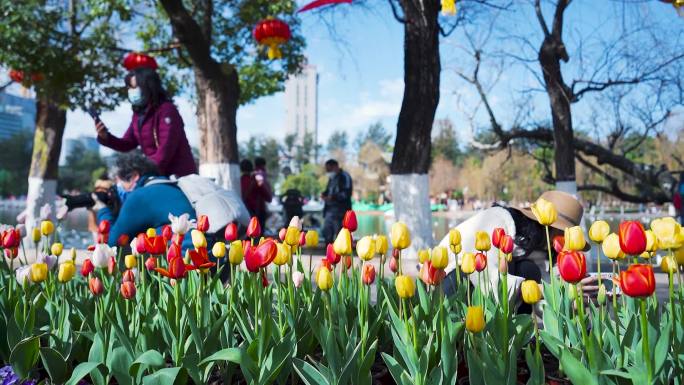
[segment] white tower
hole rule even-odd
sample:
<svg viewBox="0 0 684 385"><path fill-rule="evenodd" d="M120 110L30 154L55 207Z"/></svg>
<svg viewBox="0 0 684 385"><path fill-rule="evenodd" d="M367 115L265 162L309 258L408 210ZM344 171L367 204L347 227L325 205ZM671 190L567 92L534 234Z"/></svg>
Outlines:
<svg viewBox="0 0 684 385"><path fill-rule="evenodd" d="M285 131L287 135L296 134L298 144L303 140L305 133L312 134L315 146L318 142L318 97L317 92L318 80L318 76L315 65L305 65L300 74L290 76L285 84L285 94L286 114Z"/></svg>

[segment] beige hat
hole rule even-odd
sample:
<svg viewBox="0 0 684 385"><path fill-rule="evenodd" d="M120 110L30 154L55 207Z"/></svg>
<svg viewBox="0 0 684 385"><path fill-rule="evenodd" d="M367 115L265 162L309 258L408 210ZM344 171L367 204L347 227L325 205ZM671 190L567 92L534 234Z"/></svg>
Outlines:
<svg viewBox="0 0 684 385"><path fill-rule="evenodd" d="M552 224L550 226L563 231L568 227L579 226L583 215L583 208L579 201L570 194L560 191L553 190L545 192L540 196L540 198L550 202L554 205L558 215L556 221ZM520 208L521 213L531 219L536 221L537 220L530 207Z"/></svg>

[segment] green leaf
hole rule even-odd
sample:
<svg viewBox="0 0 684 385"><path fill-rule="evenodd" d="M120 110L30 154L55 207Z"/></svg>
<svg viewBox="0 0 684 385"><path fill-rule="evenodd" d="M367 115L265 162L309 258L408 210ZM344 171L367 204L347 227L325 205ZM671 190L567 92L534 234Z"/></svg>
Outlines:
<svg viewBox="0 0 684 385"><path fill-rule="evenodd" d="M592 385L598 385L598 381L596 377L592 375L588 369L568 350L562 350L561 353L560 361L565 372L573 384Z"/></svg>
<svg viewBox="0 0 684 385"><path fill-rule="evenodd" d="M43 364L50 378L53 383L62 383L66 381L68 377L68 370L66 361L62 355L55 349L47 347L42 347L40 350L40 356Z"/></svg>
<svg viewBox="0 0 684 385"><path fill-rule="evenodd" d="M133 382L131 377L128 372L130 366L133 358L124 347L120 346L112 350L111 354L108 355L108 361L107 366L114 377L120 385L131 385Z"/></svg>
<svg viewBox="0 0 684 385"><path fill-rule="evenodd" d="M155 350L148 350L142 354L130 365L129 370L129 374L134 377L138 377L141 369L143 370L148 367L156 368L164 366L165 362L164 358L161 353Z"/></svg>
<svg viewBox="0 0 684 385"><path fill-rule="evenodd" d="M78 365L73 371L71 376L65 385L76 385L77 383L91 372L97 368L101 364L98 362L91 362L87 361L89 362L84 362Z"/></svg>
<svg viewBox="0 0 684 385"><path fill-rule="evenodd" d="M182 385L186 384L187 380L187 373L185 369L180 367L175 367L169 368L162 369L150 375L143 377L143 385Z"/></svg>
<svg viewBox="0 0 684 385"><path fill-rule="evenodd" d="M406 384L402 375L404 374L408 376L408 374L399 364L394 358L386 353L382 352L382 356L393 378L398 385L402 385Z"/></svg>
<svg viewBox="0 0 684 385"><path fill-rule="evenodd" d="M314 367L310 364L298 358L293 358L293 365L296 372L306 385L330 385L330 382Z"/></svg>
<svg viewBox="0 0 684 385"><path fill-rule="evenodd" d="M39 351L40 345L39 336L35 336L33 337L27 338L19 342L12 350L10 357L10 364L17 375L22 379L28 378L31 370L35 367L39 357Z"/></svg>

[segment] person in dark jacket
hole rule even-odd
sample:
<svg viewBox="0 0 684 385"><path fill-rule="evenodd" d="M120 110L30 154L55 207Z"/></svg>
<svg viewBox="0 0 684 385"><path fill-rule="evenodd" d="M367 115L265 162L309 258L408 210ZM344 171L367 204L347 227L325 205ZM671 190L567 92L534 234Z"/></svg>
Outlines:
<svg viewBox="0 0 684 385"><path fill-rule="evenodd" d="M351 199L353 188L352 178L347 172L340 168L339 164L335 159L330 159L325 162L325 167L328 178L328 182L325 191L321 194L321 198L324 202L324 208L323 213L324 217L323 234L326 243L333 242L341 227L344 215L347 210L351 210L352 204Z"/></svg>
<svg viewBox="0 0 684 385"><path fill-rule="evenodd" d="M116 151L127 152L140 147L143 153L155 163L161 175L169 176L173 175L180 177L198 172L184 129L184 123L176 107L168 94L161 84L161 80L155 69L143 67L134 69L125 76L125 83L128 90L128 98L132 105L133 113L132 121L121 139L111 134L101 120L96 120L97 139L99 143Z"/></svg>
<svg viewBox="0 0 684 385"><path fill-rule="evenodd" d="M118 215L114 215L110 207L100 202L96 202L97 218L98 223L106 219L110 221L111 225L109 244L113 247L121 235L126 233L131 239L150 228L155 228L161 233L161 227L169 223L169 214L176 216L188 213L191 220L196 218L195 212L189 200L176 184L169 181L168 177L160 176L155 165L139 152L134 152L120 155L116 162L116 175L120 187L127 192L123 201Z"/></svg>

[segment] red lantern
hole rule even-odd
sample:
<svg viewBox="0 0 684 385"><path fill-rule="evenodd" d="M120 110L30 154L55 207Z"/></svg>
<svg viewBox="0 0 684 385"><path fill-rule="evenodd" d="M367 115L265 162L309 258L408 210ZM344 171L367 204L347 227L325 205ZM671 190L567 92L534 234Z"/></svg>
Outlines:
<svg viewBox="0 0 684 385"><path fill-rule="evenodd" d="M149 68L155 71L158 67L156 60L152 57L148 55L141 53L133 52L129 52L124 58L123 62L123 66L129 71L139 68Z"/></svg>
<svg viewBox="0 0 684 385"><path fill-rule="evenodd" d="M268 46L268 57L270 60L282 58L282 54L279 47L290 39L291 35L290 29L287 23L279 19L273 18L267 18L257 23L253 31L253 35L255 39L259 44Z"/></svg>
<svg viewBox="0 0 684 385"><path fill-rule="evenodd" d="M23 71L17 70L12 68L9 72L9 78L13 81L17 83L23 83L24 79L24 75Z"/></svg>

